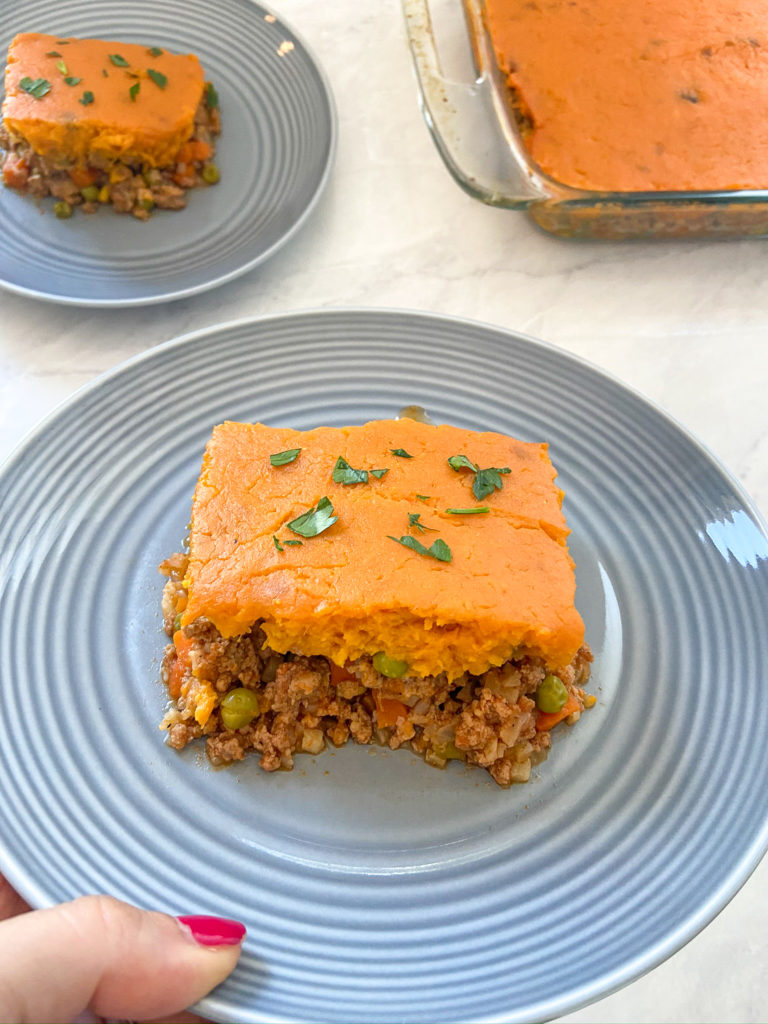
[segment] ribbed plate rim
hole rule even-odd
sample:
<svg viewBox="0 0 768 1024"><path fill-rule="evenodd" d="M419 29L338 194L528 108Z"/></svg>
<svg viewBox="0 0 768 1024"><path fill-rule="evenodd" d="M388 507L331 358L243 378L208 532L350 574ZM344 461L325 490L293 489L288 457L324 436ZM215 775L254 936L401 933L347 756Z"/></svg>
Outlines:
<svg viewBox="0 0 768 1024"><path fill-rule="evenodd" d="M570 363L607 382L639 400L650 413L663 420L699 451L710 465L729 486L759 527L764 537L768 539L768 524L743 486L702 441L663 407L638 389L625 383L616 375L579 355L521 332L478 320L409 308L332 306L300 308L292 311L239 318L187 332L129 358L82 386L58 405L23 437L15 449L0 465L0 479L24 458L28 450L59 416L92 392L96 391L145 362L163 359L166 353L189 343L242 327L257 332L263 326L280 322L344 317L395 318L400 316L419 319L425 323L446 323L490 335L497 344L505 338L548 353L555 359ZM660 964L694 937L723 909L749 878L768 848L768 822L767 818L715 893L662 941L609 974L596 979L558 1000L541 1000L536 1007L527 1007L524 1017L517 1013L470 1018L474 1024L498 1024L513 1020L548 1019L577 1009L622 987ZM0 865L11 883L34 903L49 905L43 889L24 876L23 867L17 865L0 840ZM197 1008L206 1015L228 1019L232 1012L231 1004L212 995L200 1002ZM297 1023L305 1018L281 1017L254 1012L248 1018L261 1022L281 1020Z"/></svg>

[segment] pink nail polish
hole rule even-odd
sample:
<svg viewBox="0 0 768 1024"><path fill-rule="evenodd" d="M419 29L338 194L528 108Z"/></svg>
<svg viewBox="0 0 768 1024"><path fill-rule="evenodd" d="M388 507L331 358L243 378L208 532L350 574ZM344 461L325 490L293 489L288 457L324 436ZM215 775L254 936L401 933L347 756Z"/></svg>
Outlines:
<svg viewBox="0 0 768 1024"><path fill-rule="evenodd" d="M209 947L230 946L239 945L245 937L246 929L244 925L236 921L217 917L200 915L185 915L177 918L181 925L187 929L198 944Z"/></svg>

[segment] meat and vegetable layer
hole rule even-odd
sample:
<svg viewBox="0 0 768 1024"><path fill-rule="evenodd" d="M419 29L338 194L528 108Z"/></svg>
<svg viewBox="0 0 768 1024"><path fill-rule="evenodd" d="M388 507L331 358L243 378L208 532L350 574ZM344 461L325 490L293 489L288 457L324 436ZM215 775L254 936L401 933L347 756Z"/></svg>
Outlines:
<svg viewBox="0 0 768 1024"><path fill-rule="evenodd" d="M573 721L583 709L591 656L584 644L584 625L574 606L575 580L566 542L568 532L546 445L524 443L507 437L403 420L305 432L228 422L213 430L194 497L188 554L174 556L161 567L169 578L164 594L165 625L174 642L167 650L162 674L175 704L165 721L174 747L203 734L215 762L239 759L251 748L261 752L264 768L290 767L296 751L318 752L327 743L379 741L395 748L405 743L437 765L452 757L485 766L501 785L526 779L532 764L549 746L549 728L566 717Z"/></svg>

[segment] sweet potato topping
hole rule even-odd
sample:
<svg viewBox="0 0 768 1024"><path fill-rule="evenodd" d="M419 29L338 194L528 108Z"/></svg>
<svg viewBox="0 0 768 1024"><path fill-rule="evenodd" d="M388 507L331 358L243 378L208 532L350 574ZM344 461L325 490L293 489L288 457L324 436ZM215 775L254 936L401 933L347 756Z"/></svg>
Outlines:
<svg viewBox="0 0 768 1024"><path fill-rule="evenodd" d="M82 164L120 160L129 163L139 162L155 168L173 163L179 149L192 135L196 110L203 96L204 74L197 56L171 54L159 47L31 33L17 35L9 48L2 115L6 129L13 135L26 141L35 153L55 161Z"/></svg>
<svg viewBox="0 0 768 1024"><path fill-rule="evenodd" d="M566 544L568 532L546 444L525 443L500 435L403 420L306 431L229 422L216 427L207 447L193 503L186 607L180 620L183 627L205 618L226 638L244 635L258 622L271 651L307 656L323 655L337 666L384 651L392 661L402 660L414 676L479 674L523 654L540 658L553 671L570 664L583 643L584 627L574 605L575 579ZM477 470L496 469L499 483L479 503L471 490L478 473L447 460L462 454ZM335 483L332 474L340 456L354 470L368 470L366 481ZM292 462L273 466L271 455L301 449ZM479 515L450 513L475 506L490 509Z"/></svg>

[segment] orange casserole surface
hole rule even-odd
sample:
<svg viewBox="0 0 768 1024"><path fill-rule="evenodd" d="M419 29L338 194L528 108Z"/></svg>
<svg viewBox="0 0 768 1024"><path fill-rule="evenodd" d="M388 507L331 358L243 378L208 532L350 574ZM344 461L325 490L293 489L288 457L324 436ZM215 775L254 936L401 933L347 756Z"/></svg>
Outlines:
<svg viewBox="0 0 768 1024"><path fill-rule="evenodd" d="M116 160L143 162L155 168L171 164L181 145L193 134L195 113L204 91L204 73L196 55L176 55L143 45L31 33L17 35L9 47L2 118L9 132L26 141L37 154L65 163L84 164L96 159L102 163ZM22 88L20 82L27 79L49 83L51 88L39 99Z"/></svg>
<svg viewBox="0 0 768 1024"><path fill-rule="evenodd" d="M407 662L413 675L481 673L522 651L540 656L552 670L570 663L583 641L584 625L574 606L574 566L566 548L567 529L546 444L525 443L502 435L402 420L306 431L230 422L217 426L207 446L193 502L184 626L205 615L225 637L242 634L261 619L269 646L276 651L325 656L338 664L380 651ZM447 459L463 453L478 467L510 468L501 488L478 502L472 494L473 472L452 470ZM324 498L329 497L338 521L316 537L299 538L285 526ZM388 469L385 476L350 485L333 482L332 471L340 455L355 469ZM392 539L406 535L429 547L438 537L451 548L450 563L415 552ZM294 463L272 467L270 455L301 447ZM486 514L453 515L446 508L489 507ZM408 521L414 512L431 532L421 532ZM395 456L392 449L404 449L412 458ZM285 546L285 541L302 539L301 545Z"/></svg>
<svg viewBox="0 0 768 1024"><path fill-rule="evenodd" d="M635 0L631 4L607 0L485 0L488 29L500 64L526 122L533 122L524 139L533 159L550 176L569 186L593 190L707 190L768 187L768 133L765 126L768 103L768 7L757 0Z"/></svg>

